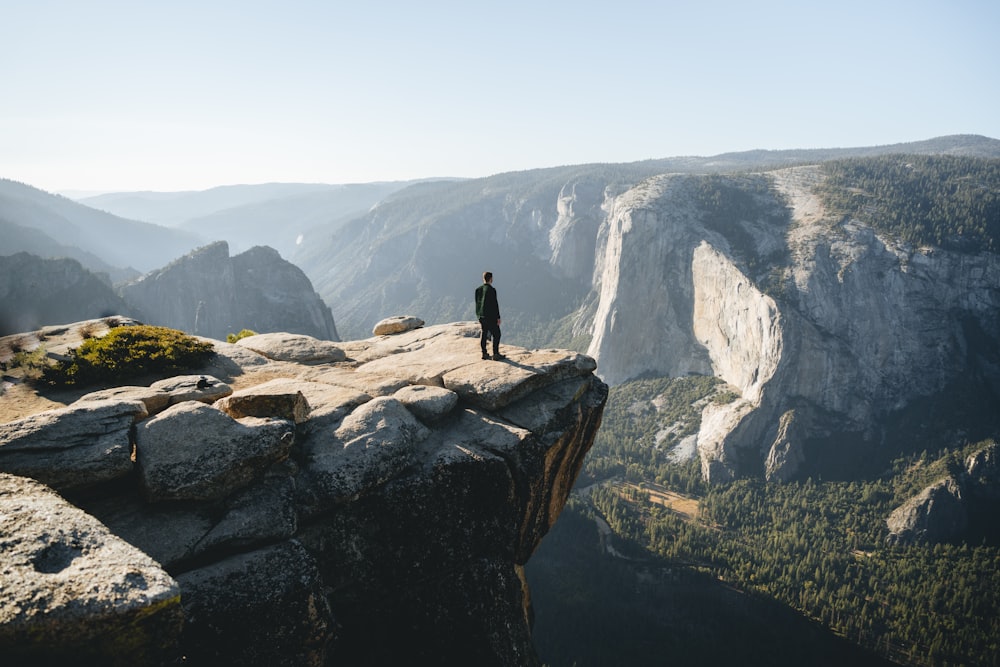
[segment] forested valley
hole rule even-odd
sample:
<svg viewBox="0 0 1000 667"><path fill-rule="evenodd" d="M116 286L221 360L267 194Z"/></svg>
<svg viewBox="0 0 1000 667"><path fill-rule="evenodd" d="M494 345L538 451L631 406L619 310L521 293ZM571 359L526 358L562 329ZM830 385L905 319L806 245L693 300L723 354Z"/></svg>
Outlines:
<svg viewBox="0 0 1000 667"><path fill-rule="evenodd" d="M933 447L902 427L882 474L852 480L811 478L783 484L744 479L720 486L703 485L693 443L704 401L731 401L731 391L713 378L641 379L612 388L601 429L569 506L527 567L536 613L536 647L550 667L594 665L707 665L739 660L741 664L1000 665L1000 546L993 517L985 517L969 539L952 544L893 546L887 544L886 516L923 487L957 469L968 455L985 447L989 441L939 443ZM952 398L959 403L967 398L958 391ZM940 405L942 415L955 406Z"/></svg>

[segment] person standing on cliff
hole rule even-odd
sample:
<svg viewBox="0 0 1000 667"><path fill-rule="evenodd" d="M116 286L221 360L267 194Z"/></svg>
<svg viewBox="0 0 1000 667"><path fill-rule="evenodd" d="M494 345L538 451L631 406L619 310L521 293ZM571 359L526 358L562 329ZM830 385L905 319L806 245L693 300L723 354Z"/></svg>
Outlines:
<svg viewBox="0 0 1000 667"><path fill-rule="evenodd" d="M493 355L492 360L502 360L507 358L499 352L499 343L501 336L500 324L501 320L496 290L492 285L493 275L490 271L486 271L483 275L483 284L475 290L476 314L482 329L480 343L483 360L492 358L487 354L487 342L492 336Z"/></svg>

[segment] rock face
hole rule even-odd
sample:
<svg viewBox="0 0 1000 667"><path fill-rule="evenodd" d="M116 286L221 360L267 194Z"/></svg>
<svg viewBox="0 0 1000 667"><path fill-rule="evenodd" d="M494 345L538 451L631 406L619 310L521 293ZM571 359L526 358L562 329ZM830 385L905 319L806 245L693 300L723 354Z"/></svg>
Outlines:
<svg viewBox="0 0 1000 667"><path fill-rule="evenodd" d="M60 659L100 633L88 654L112 664L174 664L361 665L424 662L446 665L538 665L530 634L530 610L522 568L561 511L598 428L607 393L592 358L572 352L505 347L506 363L479 359L479 324L457 322L342 344L344 361L299 363L275 346L264 356L237 345L217 344L220 354L235 353L211 368L237 368L232 377L184 376L148 387L98 391L63 409L1 425L0 454L0 473L1 514L18 518L0 523L0 558L18 566L0 569L0 651L26 663ZM74 478L66 478L65 464L50 455L52 435L37 424L57 423L69 441L91 439L101 410L119 415L123 425L108 429L134 449L134 457L118 455L119 446L96 448ZM101 602L66 602L68 619L28 607L42 596L69 600L78 588ZM183 393L193 377L204 392L240 380L241 389L201 394ZM104 628L130 628L127 646L110 642ZM31 512L51 514L59 529L31 520ZM106 553L132 549L127 568ZM24 510L38 497L59 510ZM47 481L75 507L25 475ZM61 517L70 515L90 532L70 527Z"/></svg>
<svg viewBox="0 0 1000 667"><path fill-rule="evenodd" d="M337 340L338 336L330 309L314 291L306 275L271 248L255 247L230 259L227 242L218 242L194 251L162 268L120 287L119 291L133 313L148 324L167 326L210 338L225 340L228 334L247 329L258 332L286 332L307 335L324 340Z"/></svg>
<svg viewBox="0 0 1000 667"><path fill-rule="evenodd" d="M950 475L930 485L895 509L885 521L889 531L888 542L901 544L950 542L968 538L967 530L977 517L993 517L1000 506L1000 446L993 442L969 456L965 464L965 469L956 475ZM972 525L973 533L995 534L996 528L992 519L987 519L989 526Z"/></svg>
<svg viewBox="0 0 1000 667"><path fill-rule="evenodd" d="M818 167L801 167L767 173L772 195L760 195L744 218L727 219L727 234L719 233L697 197L698 180L680 175L656 177L617 198L610 208L600 249L602 271L595 276L598 294L589 354L600 360L603 378L614 383L646 373L663 375L714 374L732 385L742 398L727 405L706 407L698 442L703 474L712 483L761 470L771 480L792 478L807 457L802 444L834 433L849 434L858 442L878 441L880 420L917 399L936 395L972 367L993 374L989 381L1000 387L996 366L978 363L977 356L1000 345L1000 255L911 247L880 237L869 227L853 221L834 226L823 211L814 190L821 178ZM760 277L748 269L751 261L776 257L785 247L789 256L780 284L784 292L780 302L762 290ZM727 176L729 188L741 188L741 178ZM782 200L791 204L785 215Z"/></svg>
<svg viewBox="0 0 1000 667"><path fill-rule="evenodd" d="M23 252L8 256L0 256L0 336L36 329L40 326L127 313L128 309L124 302L114 291L107 276L100 276L85 269L75 259L45 259Z"/></svg>
<svg viewBox="0 0 1000 667"><path fill-rule="evenodd" d="M937 543L959 538L967 528L968 519L960 481L950 477L933 484L892 512L886 522L890 532L889 541L893 543L903 543L922 542Z"/></svg>

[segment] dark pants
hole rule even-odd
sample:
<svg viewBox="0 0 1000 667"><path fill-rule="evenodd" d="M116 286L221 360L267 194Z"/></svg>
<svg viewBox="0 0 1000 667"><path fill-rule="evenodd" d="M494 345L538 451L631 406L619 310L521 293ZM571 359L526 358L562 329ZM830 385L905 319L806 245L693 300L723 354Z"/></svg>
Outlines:
<svg viewBox="0 0 1000 667"><path fill-rule="evenodd" d="M480 341L483 354L486 354L487 348L487 338L488 334L492 336L492 344L494 356L499 355L499 343L501 336L500 328L496 320L488 322L486 318L480 318L479 321L481 325L482 329L481 337Z"/></svg>

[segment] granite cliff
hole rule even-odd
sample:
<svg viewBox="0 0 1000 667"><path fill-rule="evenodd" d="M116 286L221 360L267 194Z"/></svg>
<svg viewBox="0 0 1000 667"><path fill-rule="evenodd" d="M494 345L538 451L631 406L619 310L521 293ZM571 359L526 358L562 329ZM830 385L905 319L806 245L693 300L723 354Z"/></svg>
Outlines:
<svg viewBox="0 0 1000 667"><path fill-rule="evenodd" d="M5 566L0 573L0 646L6 665L101 659L103 664L383 665L409 663L507 665L539 664L531 644L531 607L522 567L559 514L599 426L608 387L594 375L594 359L574 352L506 347L507 362L480 361L477 325L455 322L338 344L288 332L252 336L231 344L215 341L216 357L196 373L135 386L106 388L76 397L64 406L0 424L0 548ZM79 326L95 336L94 322Z"/></svg>
<svg viewBox="0 0 1000 667"><path fill-rule="evenodd" d="M724 230L713 226L711 211L699 197L702 180L678 175L657 176L611 201L598 252L601 269L595 276L597 299L589 354L600 360L603 378L613 383L643 374L714 374L730 384L741 398L725 405L711 404L705 409L698 444L705 478L714 482L760 472L770 479L789 479L809 458L808 443L837 435L861 443L860 452L841 451L845 465L884 438L885 418L916 400L941 395L954 381L982 376L987 388L1000 389L1000 377L993 353L1000 341L1000 256L993 252L958 252L936 247L915 247L884 235L854 219L833 219L824 212L815 188L823 180L819 167L798 167L761 174L756 189L747 184L750 177L718 177L720 192L754 192L741 213L728 217Z"/></svg>
<svg viewBox="0 0 1000 667"><path fill-rule="evenodd" d="M281 258L278 251L259 245L231 258L225 240L198 249L117 289L129 306L131 315L149 324L168 326L211 338L224 340L228 334L247 329L259 332L284 331L303 334L326 340L338 340L338 335L330 309L315 292L309 280L299 268Z"/></svg>

